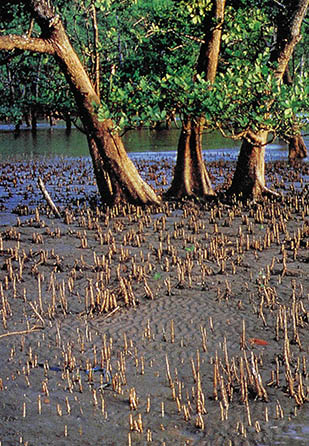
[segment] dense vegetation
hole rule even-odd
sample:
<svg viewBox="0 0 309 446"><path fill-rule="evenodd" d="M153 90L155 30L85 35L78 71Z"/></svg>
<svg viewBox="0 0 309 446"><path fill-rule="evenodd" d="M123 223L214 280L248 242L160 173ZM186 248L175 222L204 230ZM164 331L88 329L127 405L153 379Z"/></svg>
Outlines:
<svg viewBox="0 0 309 446"><path fill-rule="evenodd" d="M3 29L0 39L3 97L2 118L14 120L18 127L23 118L31 121L34 129L38 113L64 118L69 124L73 118L79 118L86 133L99 189L104 200L111 204L123 199L138 203L156 203L160 201L142 179L126 154L119 132L125 128L168 124L177 117L182 121L174 179L168 194L177 197L215 195L203 161L201 141L203 132L219 129L225 136L243 141L229 194L255 197L273 192L266 188L264 170L264 153L269 137L283 136L293 148L295 158L301 145L300 128L307 118L309 86L305 44L295 47L301 40L302 25L305 33L308 0L270 0L249 1L239 0L152 1L126 0L119 2L109 0L55 1L54 5L45 0L26 0L20 2L8 1L2 5Z"/></svg>
<svg viewBox="0 0 309 446"><path fill-rule="evenodd" d="M295 114L299 118L308 111L308 41L307 22L303 24L303 38L298 45L289 66L293 84L278 86L267 63L271 48L274 44L276 23L286 2L266 1L261 0L257 2L234 0L227 2L217 80L211 90L202 75L194 79L195 66L203 36L202 17L210 6L211 1L177 2L172 0L152 1L145 0L131 1L94 0L73 1L58 0L54 3L62 18L73 45L92 78L96 82L96 58L99 58L100 93L102 105L100 112L102 117L112 117L118 126L157 125L178 116L191 115L195 117L205 114L208 131L217 128L231 136L239 135L248 128L258 129L262 127L283 135L295 129ZM0 52L0 119L18 124L24 118L38 113L67 119L77 115L71 93L59 69L48 55L19 53ZM20 12L20 6L10 2L10 6L1 5L1 33L25 33L29 27L29 18ZM35 24L31 34L40 36L40 30ZM94 26L96 20L98 29L97 39ZM269 115L270 97L273 101Z"/></svg>

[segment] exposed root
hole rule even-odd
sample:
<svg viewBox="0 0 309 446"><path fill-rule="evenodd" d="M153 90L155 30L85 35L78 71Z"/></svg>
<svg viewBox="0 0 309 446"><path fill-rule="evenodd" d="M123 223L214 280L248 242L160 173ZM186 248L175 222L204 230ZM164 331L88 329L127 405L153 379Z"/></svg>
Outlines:
<svg viewBox="0 0 309 446"><path fill-rule="evenodd" d="M270 197L281 198L281 195L278 193L270 189L265 186L263 186L262 191L261 191L263 196L264 195Z"/></svg>

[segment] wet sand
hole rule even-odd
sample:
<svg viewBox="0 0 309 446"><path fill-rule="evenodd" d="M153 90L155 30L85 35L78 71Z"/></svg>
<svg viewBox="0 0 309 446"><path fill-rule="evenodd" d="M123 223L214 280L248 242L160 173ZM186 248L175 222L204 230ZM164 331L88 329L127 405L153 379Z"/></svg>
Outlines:
<svg viewBox="0 0 309 446"><path fill-rule="evenodd" d="M196 202L164 203L161 208L141 208L126 206L105 210L99 207L94 187L86 187L91 177L83 160L52 167L47 162L26 167L26 180L18 174L25 166L1 164L2 185L16 207L12 224L1 227L0 254L0 437L1 445L65 445L70 444L95 445L257 445L292 444L288 434L294 430L293 444L306 444L306 433L302 434L302 427L308 425L309 377L309 217L308 162L294 170L279 162L266 166L269 185L282 194L282 199L253 203ZM162 191L171 176L169 163L140 163L144 177ZM33 181L39 172L63 214L61 220L53 217ZM218 190L226 187L235 166L231 163L215 162L210 168ZM111 374L111 382L104 376L103 369ZM9 212L4 198L2 212Z"/></svg>

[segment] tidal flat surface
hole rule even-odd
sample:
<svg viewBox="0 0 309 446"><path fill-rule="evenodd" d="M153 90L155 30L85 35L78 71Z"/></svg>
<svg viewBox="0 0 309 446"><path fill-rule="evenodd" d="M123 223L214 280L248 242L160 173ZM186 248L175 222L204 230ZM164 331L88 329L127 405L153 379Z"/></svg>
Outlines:
<svg viewBox="0 0 309 446"><path fill-rule="evenodd" d="M308 445L309 361L309 196L308 182L309 166L306 160L292 169L285 160L268 162L266 168L267 184L282 195L281 199L250 203L227 203L222 199L209 202L163 202L162 206L145 208L123 205L108 210L99 203L89 158L38 158L21 161L3 160L0 165L1 185L0 276L0 440L2 445L82 444L127 445L236 445ZM141 174L160 194L169 186L174 160L165 154L161 157L133 155ZM215 159L208 166L216 189L219 193L228 186L235 166L234 159ZM36 184L40 175L61 213L61 219L54 218ZM109 386L102 370L107 370L113 377Z"/></svg>

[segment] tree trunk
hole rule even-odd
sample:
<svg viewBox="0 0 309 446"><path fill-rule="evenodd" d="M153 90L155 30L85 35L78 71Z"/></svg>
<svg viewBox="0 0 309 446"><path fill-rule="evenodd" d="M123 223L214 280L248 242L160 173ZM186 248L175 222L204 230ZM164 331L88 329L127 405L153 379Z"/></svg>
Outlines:
<svg viewBox="0 0 309 446"><path fill-rule="evenodd" d="M287 136L286 138L288 142L289 155L289 159L290 163L293 163L294 161L306 158L307 154L307 148L304 139L301 135L296 135L292 136ZM287 66L282 79L284 84L289 85L293 85L293 79L290 72L288 64Z"/></svg>
<svg viewBox="0 0 309 446"><path fill-rule="evenodd" d="M239 196L244 199L260 196L266 189L265 186L265 164L264 162L265 150L267 139L267 132L264 132L259 135L259 138L254 135L254 140L250 140L244 139L241 146L239 154L235 173L230 187L228 191L228 195L234 195Z"/></svg>
<svg viewBox="0 0 309 446"><path fill-rule="evenodd" d="M37 112L34 106L32 106L31 109L31 131L34 136L37 132Z"/></svg>
<svg viewBox="0 0 309 446"><path fill-rule="evenodd" d="M185 115L178 145L177 159L172 184L166 195L178 198L188 196L196 196L200 197L212 195L215 195L206 167L203 161L202 148L202 137L204 126L204 118L193 118ZM224 19L225 0L213 0L211 12L205 17L204 24L204 42L201 46L199 56L197 63L196 74L205 74L205 78L212 84L214 82L217 70L222 30L222 26Z"/></svg>
<svg viewBox="0 0 309 446"><path fill-rule="evenodd" d="M128 158L121 139L117 133L113 131L113 124L111 120L100 121L95 122L95 131L91 134L89 131L88 141L92 159L94 163L94 169L100 194L104 202L111 205L124 200L136 204L147 204L154 203L159 204L160 202L151 187L143 181L132 161Z"/></svg>
<svg viewBox="0 0 309 446"><path fill-rule="evenodd" d="M89 79L80 62L69 43L62 27L58 27L61 28L57 31L56 42L57 46L62 46L61 51L57 53L57 59L73 91L83 125L88 136L88 141L91 141L89 148L92 158L95 162L94 169L98 186L103 202L111 205L121 201L126 201L138 204L159 203L160 201L150 186L143 181L133 163L127 155L121 139L115 130L113 122L109 119L102 121L99 120L96 112L93 107L94 103L99 105L99 99L92 86Z"/></svg>
<svg viewBox="0 0 309 446"><path fill-rule="evenodd" d="M31 109L28 113L28 111L24 113L24 118L26 126L28 129L31 125L31 118L30 120Z"/></svg>
<svg viewBox="0 0 309 446"><path fill-rule="evenodd" d="M183 124L178 145L177 160L172 184L166 195L177 198L195 196L201 197L206 196L215 195L211 183L207 170L203 161L202 152L202 134L203 124L193 124L190 119Z"/></svg>
<svg viewBox="0 0 309 446"><path fill-rule="evenodd" d="M235 194L247 198L257 198L265 192L271 193L265 186L265 170L264 163L265 147L267 140L267 132L256 133L249 131L245 140L243 140L231 186L227 192L230 195ZM274 74L279 84L282 82L289 60L293 52L295 46L301 38L300 34L302 22L308 6L309 0L289 0L287 4L278 20L277 27L277 39L276 44L270 56L270 62L273 66Z"/></svg>
<svg viewBox="0 0 309 446"><path fill-rule="evenodd" d="M65 113L64 117L66 128L66 133L68 136L71 132L72 128L72 121L69 113Z"/></svg>
<svg viewBox="0 0 309 446"><path fill-rule="evenodd" d="M290 162L292 163L297 160L303 159L307 157L307 148L304 141L303 137L300 135L295 135L288 138L289 159Z"/></svg>
<svg viewBox="0 0 309 446"><path fill-rule="evenodd" d="M100 101L85 70L70 43L59 16L54 13L49 1L45 0L30 0L24 2L29 11L36 20L42 31L42 38L35 38L20 36L12 36L8 35L0 36L0 49L8 49L17 48L44 53L52 54L55 58L66 78L75 97L80 117L87 135L90 153L93 161L96 178L103 201L111 205L124 200L137 204L160 203L159 199L150 186L143 181L133 163L128 157L120 137L115 130L112 120L99 121L97 110L100 105Z"/></svg>
<svg viewBox="0 0 309 446"><path fill-rule="evenodd" d="M290 163L292 163L297 160L304 159L307 155L307 148L304 141L303 137L299 134L295 134L297 135L287 137L288 144L289 158ZM283 83L287 85L293 85L293 79L290 73L289 67L287 66L283 76Z"/></svg>

